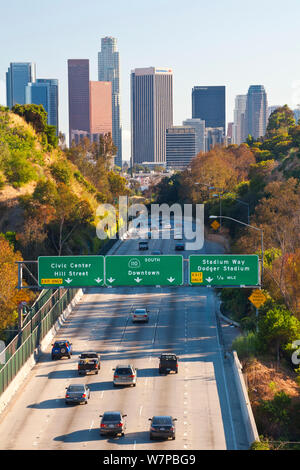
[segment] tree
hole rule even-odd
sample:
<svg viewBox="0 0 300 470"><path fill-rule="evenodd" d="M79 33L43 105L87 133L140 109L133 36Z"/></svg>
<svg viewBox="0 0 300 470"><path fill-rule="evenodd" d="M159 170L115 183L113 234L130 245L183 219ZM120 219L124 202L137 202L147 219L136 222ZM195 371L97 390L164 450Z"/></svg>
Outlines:
<svg viewBox="0 0 300 470"><path fill-rule="evenodd" d="M7 241L3 235L0 235L0 313L1 311L0 320L0 331L15 323L17 316L17 305L16 294L18 292L16 288L18 280L18 267L15 261L22 261L21 253L14 251L12 245Z"/></svg>
<svg viewBox="0 0 300 470"><path fill-rule="evenodd" d="M47 125L47 113L44 109L42 105L30 104L23 105L15 104L12 108L12 112L24 118L27 123L30 123L38 134L44 133Z"/></svg>
<svg viewBox="0 0 300 470"><path fill-rule="evenodd" d="M61 255L64 246L72 234L80 225L83 226L93 221L93 211L88 201L82 200L72 193L65 184L62 183L58 185L57 192L57 198L55 202L55 218L50 225L51 231L51 240L59 256Z"/></svg>
<svg viewBox="0 0 300 470"><path fill-rule="evenodd" d="M293 341L299 338L300 332L300 323L298 319L292 315L292 313L284 306L277 304L272 301L267 301L263 307L262 307L258 325L258 332L257 336L260 344L260 349L265 352L270 350L276 352L277 360L279 360L279 352L280 348Z"/></svg>
<svg viewBox="0 0 300 470"><path fill-rule="evenodd" d="M271 136L279 132L282 133L287 133L290 127L295 126L295 120L293 111L286 105L278 108L272 112L269 118L268 122L266 135Z"/></svg>

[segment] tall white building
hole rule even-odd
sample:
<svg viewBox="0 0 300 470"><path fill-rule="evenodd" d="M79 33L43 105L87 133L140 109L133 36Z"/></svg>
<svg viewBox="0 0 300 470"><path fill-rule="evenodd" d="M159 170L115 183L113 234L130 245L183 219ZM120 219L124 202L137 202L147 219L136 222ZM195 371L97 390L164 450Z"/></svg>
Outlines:
<svg viewBox="0 0 300 470"><path fill-rule="evenodd" d="M112 84L112 139L118 150L115 160L115 164L122 167L122 131L120 111L120 76L119 57L119 53L117 50L117 42L116 38L110 37L105 37L101 39L101 52L98 53L98 81L111 82Z"/></svg>
<svg viewBox="0 0 300 470"><path fill-rule="evenodd" d="M166 129L173 125L173 73L171 69L167 68L160 68L150 67L148 68L136 68L131 73L131 144L132 160L133 164L147 162L166 163Z"/></svg>
<svg viewBox="0 0 300 470"><path fill-rule="evenodd" d="M191 118L193 119L187 119L183 122L183 126L186 126L191 127L195 129L195 139L196 137L195 155L196 155L200 152L205 152L205 121L201 119L195 118Z"/></svg>
<svg viewBox="0 0 300 470"><path fill-rule="evenodd" d="M247 95L237 95L235 99L234 120L232 132L232 143L239 145L244 142L245 132L245 115L247 99Z"/></svg>

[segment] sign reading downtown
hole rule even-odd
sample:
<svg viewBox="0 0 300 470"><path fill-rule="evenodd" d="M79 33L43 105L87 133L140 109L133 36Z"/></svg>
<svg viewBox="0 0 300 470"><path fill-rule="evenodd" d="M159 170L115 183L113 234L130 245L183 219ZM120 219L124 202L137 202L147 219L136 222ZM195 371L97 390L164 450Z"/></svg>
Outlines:
<svg viewBox="0 0 300 470"><path fill-rule="evenodd" d="M168 286L183 285L183 257L179 255L139 256L130 255L110 256L105 256L105 282L107 286Z"/></svg>
<svg viewBox="0 0 300 470"><path fill-rule="evenodd" d="M104 256L98 256L88 255L86 256L43 256L38 258L38 281L40 286L45 288L68 287L102 286L104 285Z"/></svg>
<svg viewBox="0 0 300 470"><path fill-rule="evenodd" d="M256 286L260 284L259 273L259 259L257 255L190 255L189 260L189 277L191 285L206 286L218 286L222 287L229 286Z"/></svg>

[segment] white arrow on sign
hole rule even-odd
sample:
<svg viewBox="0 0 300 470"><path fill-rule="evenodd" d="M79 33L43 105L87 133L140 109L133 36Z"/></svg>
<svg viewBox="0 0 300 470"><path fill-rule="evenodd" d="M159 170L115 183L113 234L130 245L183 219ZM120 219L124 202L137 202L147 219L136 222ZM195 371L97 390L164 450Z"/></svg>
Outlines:
<svg viewBox="0 0 300 470"><path fill-rule="evenodd" d="M98 277L98 278L94 280L98 283L99 283L103 280Z"/></svg>
<svg viewBox="0 0 300 470"><path fill-rule="evenodd" d="M141 282L142 280L143 279L138 277L134 279L137 283Z"/></svg>
<svg viewBox="0 0 300 470"><path fill-rule="evenodd" d="M205 279L210 283L213 281L213 278L209 278L211 277Z"/></svg>
<svg viewBox="0 0 300 470"><path fill-rule="evenodd" d="M108 279L108 282L112 283L113 282L116 280L111 277Z"/></svg>
<svg viewBox="0 0 300 470"><path fill-rule="evenodd" d="M171 283L176 279L172 277L166 279Z"/></svg>
<svg viewBox="0 0 300 470"><path fill-rule="evenodd" d="M72 281L72 279L68 279L70 278L66 279L66 281L69 285Z"/></svg>

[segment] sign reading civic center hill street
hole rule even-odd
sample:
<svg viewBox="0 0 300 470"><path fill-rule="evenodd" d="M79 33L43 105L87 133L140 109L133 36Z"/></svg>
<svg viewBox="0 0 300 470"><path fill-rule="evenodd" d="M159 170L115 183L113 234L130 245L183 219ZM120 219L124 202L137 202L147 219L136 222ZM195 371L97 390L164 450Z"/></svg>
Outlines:
<svg viewBox="0 0 300 470"><path fill-rule="evenodd" d="M74 287L97 286L104 286L104 256L86 256L43 256L38 258L38 277L39 285L44 288L59 287Z"/></svg>
<svg viewBox="0 0 300 470"><path fill-rule="evenodd" d="M201 286L253 286L259 285L259 259L257 255L190 255L189 260L189 274L190 284Z"/></svg>
<svg viewBox="0 0 300 470"><path fill-rule="evenodd" d="M136 255L121 255L109 256L105 256L105 285L110 286L154 286L158 285L163 286L183 285L183 257L179 255L152 255L146 256Z"/></svg>

